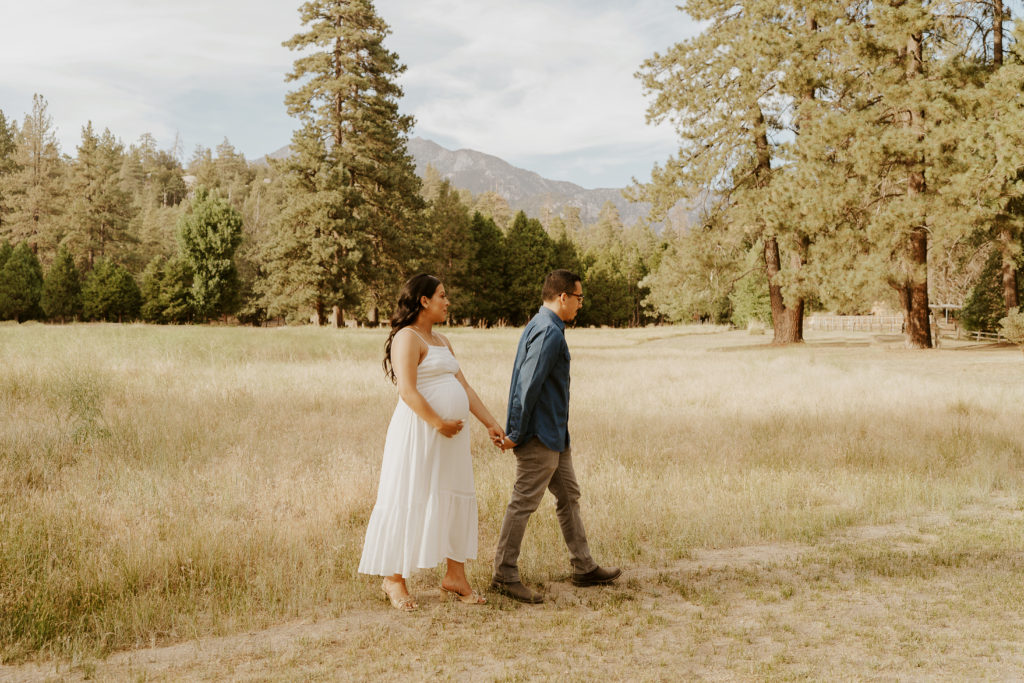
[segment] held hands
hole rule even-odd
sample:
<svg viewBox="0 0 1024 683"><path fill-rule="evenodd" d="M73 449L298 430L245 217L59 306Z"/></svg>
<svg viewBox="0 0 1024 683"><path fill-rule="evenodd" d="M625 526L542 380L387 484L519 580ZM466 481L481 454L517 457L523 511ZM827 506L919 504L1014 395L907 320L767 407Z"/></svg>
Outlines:
<svg viewBox="0 0 1024 683"><path fill-rule="evenodd" d="M463 420L442 420L441 424L437 429L443 436L450 438L459 433L463 427Z"/></svg>
<svg viewBox="0 0 1024 683"><path fill-rule="evenodd" d="M489 437L492 443L503 451L515 447L516 444L509 440L500 426L495 424L488 427L488 431ZM441 425L436 429L444 436L450 438L454 436L460 432L464 425L462 420L442 420Z"/></svg>
<svg viewBox="0 0 1024 683"><path fill-rule="evenodd" d="M495 424L488 427L488 432L491 442L497 447L501 448L502 444L505 439L504 431L496 424Z"/></svg>

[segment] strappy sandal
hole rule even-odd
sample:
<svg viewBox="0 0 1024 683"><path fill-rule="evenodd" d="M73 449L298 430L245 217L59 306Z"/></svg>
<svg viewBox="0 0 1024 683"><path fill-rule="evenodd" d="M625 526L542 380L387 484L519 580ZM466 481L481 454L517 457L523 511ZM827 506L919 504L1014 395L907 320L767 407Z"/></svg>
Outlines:
<svg viewBox="0 0 1024 683"><path fill-rule="evenodd" d="M441 586L440 593L442 602L457 599L463 603L474 605L482 605L487 602L486 598L482 596L472 589L468 595L465 595L453 590Z"/></svg>
<svg viewBox="0 0 1024 683"><path fill-rule="evenodd" d="M388 580L382 581L382 589L386 597L394 608L403 612L410 612L418 609L418 605L415 600L411 595L400 597L393 594L388 589Z"/></svg>

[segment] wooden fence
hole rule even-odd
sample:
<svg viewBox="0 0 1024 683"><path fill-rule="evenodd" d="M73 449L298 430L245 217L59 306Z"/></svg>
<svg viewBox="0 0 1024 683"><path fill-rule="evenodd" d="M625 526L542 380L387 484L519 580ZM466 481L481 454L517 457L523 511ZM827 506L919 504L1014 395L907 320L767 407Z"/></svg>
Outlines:
<svg viewBox="0 0 1024 683"><path fill-rule="evenodd" d="M904 317L900 315L882 316L871 315L857 316L813 315L807 319L808 329L822 331L866 331L899 333L903 332L903 323Z"/></svg>

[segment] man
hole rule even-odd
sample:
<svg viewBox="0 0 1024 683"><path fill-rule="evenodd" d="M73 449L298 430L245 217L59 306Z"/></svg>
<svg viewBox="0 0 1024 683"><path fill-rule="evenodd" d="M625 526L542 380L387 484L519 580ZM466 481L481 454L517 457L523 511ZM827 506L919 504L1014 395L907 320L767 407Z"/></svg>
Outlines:
<svg viewBox="0 0 1024 683"><path fill-rule="evenodd" d="M580 514L578 501L580 492L573 469L568 430L569 369L570 357L564 334L565 323L574 319L584 303L580 277L566 270L555 270L546 277L542 290L543 305L526 327L520 339L514 364L508 406L506 437L501 444L503 449L513 448L517 461L516 481L501 529L497 548L492 589L519 601L534 604L542 602L544 598L521 583L517 564L522 541L529 517L537 508L547 488L555 495L557 516L569 552L573 570L572 583L578 586L591 586L611 583L622 574L619 568L600 568L591 556Z"/></svg>

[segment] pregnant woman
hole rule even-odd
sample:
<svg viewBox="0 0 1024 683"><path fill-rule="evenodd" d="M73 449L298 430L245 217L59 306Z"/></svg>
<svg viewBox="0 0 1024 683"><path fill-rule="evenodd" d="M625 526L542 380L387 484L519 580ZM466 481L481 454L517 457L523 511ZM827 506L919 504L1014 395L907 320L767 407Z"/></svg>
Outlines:
<svg viewBox="0 0 1024 683"><path fill-rule="evenodd" d="M443 284L433 276L422 274L409 279L400 294L385 347L384 371L398 387L400 397L387 431L377 498L368 526L358 572L385 577L381 588L394 607L404 612L418 607L405 582L415 569L435 567L445 558L448 567L441 584L441 599L456 598L467 604L483 604L486 600L472 589L465 574L465 562L477 556L477 512L468 429L463 429L471 412L487 429L493 443L501 444L505 433L465 379L447 338L433 331L433 324L445 321L449 303Z"/></svg>

